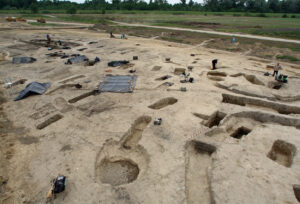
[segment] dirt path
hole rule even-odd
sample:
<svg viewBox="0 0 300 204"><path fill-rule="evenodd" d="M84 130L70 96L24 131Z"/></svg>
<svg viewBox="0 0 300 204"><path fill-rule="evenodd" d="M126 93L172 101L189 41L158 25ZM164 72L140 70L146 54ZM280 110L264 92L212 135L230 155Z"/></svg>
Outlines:
<svg viewBox="0 0 300 204"><path fill-rule="evenodd" d="M70 22L65 22L51 21L47 21L46 25L47 24L54 24L69 25L76 26L85 27L83 26L89 27L95 25L93 24L78 23ZM27 22L36 22L36 20L27 20Z"/></svg>
<svg viewBox="0 0 300 204"><path fill-rule="evenodd" d="M281 42L293 43L300 44L300 42L299 40L295 40L278 38L268 37L252 35L248 34L230 33L215 31L202 30L185 28L172 27L160 26L155 26L140 24L133 24L120 22L112 21L120 25L137 27L141 27L156 28L172 30L183 31L187 31L194 32L211 34L227 36L238 37L249 38L254 39L265 40Z"/></svg>

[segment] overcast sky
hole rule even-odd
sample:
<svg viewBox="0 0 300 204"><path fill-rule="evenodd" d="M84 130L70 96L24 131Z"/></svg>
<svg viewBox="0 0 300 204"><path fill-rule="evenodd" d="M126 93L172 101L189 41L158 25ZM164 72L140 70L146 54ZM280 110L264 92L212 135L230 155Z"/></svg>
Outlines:
<svg viewBox="0 0 300 204"><path fill-rule="evenodd" d="M179 0L167 0L168 2L174 4L174 3L178 3L181 1ZM83 0L70 0L70 1L79 3L83 3L85 1ZM204 1L200 0L194 0L194 2L202 3ZM145 0L143 1L149 2L149 0ZM110 2L112 1L110 0L105 0ZM189 2L188 0L187 2Z"/></svg>

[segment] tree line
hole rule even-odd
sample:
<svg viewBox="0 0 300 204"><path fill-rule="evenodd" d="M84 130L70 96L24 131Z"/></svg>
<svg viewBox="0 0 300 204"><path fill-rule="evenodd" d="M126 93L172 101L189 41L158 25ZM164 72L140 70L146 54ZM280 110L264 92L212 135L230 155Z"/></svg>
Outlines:
<svg viewBox="0 0 300 204"><path fill-rule="evenodd" d="M43 10L50 10L54 9L57 10L62 9L66 10L72 8L75 10L79 9L82 10L99 10L97 9L106 10L163 10L186 11L199 11L228 12L226 11L235 12L257 12L262 13L266 12L283 13L300 13L300 0L229 0L205 0L202 4L198 3L193 0L180 0L181 3L171 4L166 0L151 0L147 2L143 0L113 0L109 2L105 0L86 0L84 3L80 4L68 1L50 0L0 0L0 9L29 9L33 7Z"/></svg>

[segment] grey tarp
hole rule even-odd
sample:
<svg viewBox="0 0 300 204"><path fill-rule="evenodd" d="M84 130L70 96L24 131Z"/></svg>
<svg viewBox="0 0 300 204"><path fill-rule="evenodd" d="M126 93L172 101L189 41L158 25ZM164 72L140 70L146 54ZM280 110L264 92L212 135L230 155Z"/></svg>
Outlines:
<svg viewBox="0 0 300 204"><path fill-rule="evenodd" d="M12 63L16 64L25 63L32 63L36 61L36 59L31 57L13 57Z"/></svg>
<svg viewBox="0 0 300 204"><path fill-rule="evenodd" d="M79 63L84 61L88 59L85 55L80 55L75 57L74 57L67 60L66 64L70 64Z"/></svg>
<svg viewBox="0 0 300 204"><path fill-rule="evenodd" d="M111 92L124 93L133 92L134 89L136 84L137 76L135 75L118 75L116 76L106 76L103 80L99 85L98 90L100 92Z"/></svg>
<svg viewBox="0 0 300 204"><path fill-rule="evenodd" d="M29 84L28 84L25 89L20 92L18 96L13 100L16 101L17 101L22 99L32 94L42 94L50 87L50 83L45 83L33 82Z"/></svg>
<svg viewBox="0 0 300 204"><path fill-rule="evenodd" d="M108 66L114 67L121 66L125 64L128 64L130 62L128 61L125 60L121 61L112 61L108 63Z"/></svg>

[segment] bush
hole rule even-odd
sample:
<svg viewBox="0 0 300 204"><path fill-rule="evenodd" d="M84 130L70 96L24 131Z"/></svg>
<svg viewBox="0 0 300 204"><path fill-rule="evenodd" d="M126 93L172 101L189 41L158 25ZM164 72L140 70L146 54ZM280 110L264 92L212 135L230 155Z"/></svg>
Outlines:
<svg viewBox="0 0 300 204"><path fill-rule="evenodd" d="M214 13L215 16L224 16L224 14L222 13Z"/></svg>
<svg viewBox="0 0 300 204"><path fill-rule="evenodd" d="M259 14L255 15L258 17L268 17L263 13L261 13Z"/></svg>
<svg viewBox="0 0 300 204"><path fill-rule="evenodd" d="M283 18L288 18L288 15L287 14L283 14L282 17Z"/></svg>
<svg viewBox="0 0 300 204"><path fill-rule="evenodd" d="M68 10L67 8L67 13L70 14L76 14L77 12L77 8L74 6L70 7Z"/></svg>
<svg viewBox="0 0 300 204"><path fill-rule="evenodd" d="M39 8L37 4L31 4L30 8L32 13L37 14L39 12Z"/></svg>
<svg viewBox="0 0 300 204"><path fill-rule="evenodd" d="M296 16L294 15L292 15L291 18L296 18Z"/></svg>
<svg viewBox="0 0 300 204"><path fill-rule="evenodd" d="M204 13L204 16L207 16L207 13Z"/></svg>
<svg viewBox="0 0 300 204"><path fill-rule="evenodd" d="M172 13L172 15L185 15L185 13L181 12L176 12Z"/></svg>
<svg viewBox="0 0 300 204"><path fill-rule="evenodd" d="M50 14L50 11L46 10L42 11L43 14Z"/></svg>
<svg viewBox="0 0 300 204"><path fill-rule="evenodd" d="M231 16L238 17L240 17L242 15L240 14L235 13Z"/></svg>
<svg viewBox="0 0 300 204"><path fill-rule="evenodd" d="M287 60L292 61L299 61L299 59L293 56L285 55L277 55L276 58L279 59Z"/></svg>
<svg viewBox="0 0 300 204"><path fill-rule="evenodd" d="M106 12L106 10L104 9L102 9L101 14L105 14Z"/></svg>
<svg viewBox="0 0 300 204"><path fill-rule="evenodd" d="M245 12L247 13L244 13L244 16L252 16L249 12Z"/></svg>

